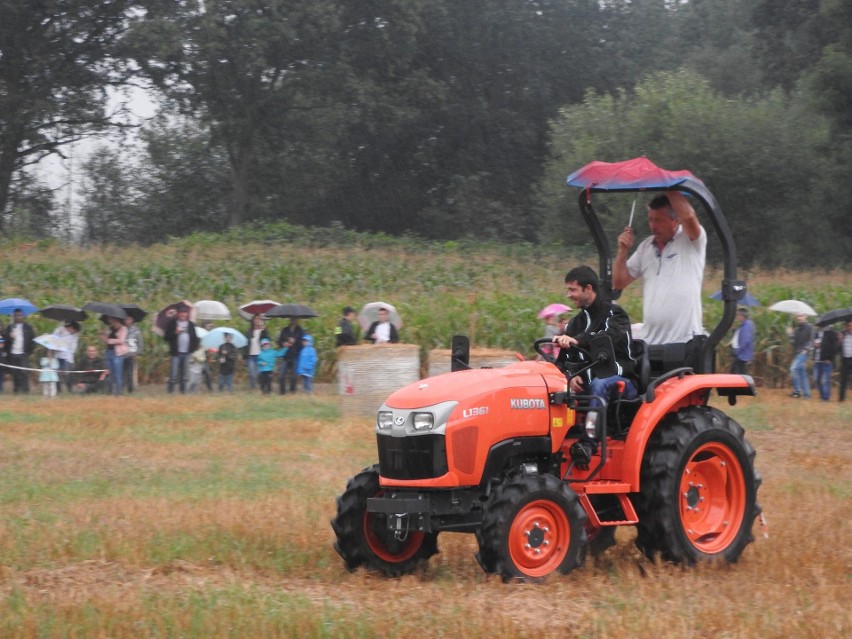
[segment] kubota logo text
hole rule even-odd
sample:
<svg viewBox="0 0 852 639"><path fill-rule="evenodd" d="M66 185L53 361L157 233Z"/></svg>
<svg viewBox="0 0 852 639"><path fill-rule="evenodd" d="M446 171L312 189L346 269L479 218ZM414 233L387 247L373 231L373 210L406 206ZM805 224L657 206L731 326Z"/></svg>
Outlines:
<svg viewBox="0 0 852 639"><path fill-rule="evenodd" d="M547 407L543 399L510 399L510 408L515 409L544 409Z"/></svg>

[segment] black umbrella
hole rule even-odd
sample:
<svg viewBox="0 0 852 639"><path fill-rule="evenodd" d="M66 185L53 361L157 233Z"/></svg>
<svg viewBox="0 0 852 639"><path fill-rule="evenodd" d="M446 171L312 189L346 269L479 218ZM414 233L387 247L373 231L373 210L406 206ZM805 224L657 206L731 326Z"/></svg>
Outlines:
<svg viewBox="0 0 852 639"><path fill-rule="evenodd" d="M120 304L119 306L124 309L128 316L132 317L135 323L141 322L147 315L149 313L143 309L135 304Z"/></svg>
<svg viewBox="0 0 852 639"><path fill-rule="evenodd" d="M318 314L310 308L301 304L280 304L263 313L268 317L290 317L301 318L318 317Z"/></svg>
<svg viewBox="0 0 852 639"><path fill-rule="evenodd" d="M75 306L66 304L52 304L39 309L36 312L40 314L45 318L63 322L82 321L87 318L87 313L81 309Z"/></svg>
<svg viewBox="0 0 852 639"><path fill-rule="evenodd" d="M83 306L83 310L118 318L123 319L127 318L127 313L121 306L113 304L92 301Z"/></svg>
<svg viewBox="0 0 852 639"><path fill-rule="evenodd" d="M852 320L852 307L846 307L846 308L831 310L819 316L816 321L816 325L820 327L824 327L835 323L848 321Z"/></svg>

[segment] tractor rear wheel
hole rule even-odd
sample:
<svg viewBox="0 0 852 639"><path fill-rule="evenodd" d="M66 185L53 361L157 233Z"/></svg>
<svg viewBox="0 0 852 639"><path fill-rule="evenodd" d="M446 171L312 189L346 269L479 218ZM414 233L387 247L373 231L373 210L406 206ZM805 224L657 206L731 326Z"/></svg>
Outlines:
<svg viewBox="0 0 852 639"><path fill-rule="evenodd" d="M501 575L504 581L519 580L537 580L555 572L565 574L582 565L587 551L586 516L575 492L553 475L514 475L493 491L485 507L482 525L476 533L479 549L476 558L484 571Z"/></svg>
<svg viewBox="0 0 852 639"><path fill-rule="evenodd" d="M333 547L343 559L348 570L352 571L361 566L391 576L410 574L437 552L437 532L428 533L412 531L401 537L388 529L386 515L366 512L367 499L382 495L382 490L379 484L379 466L375 465L365 469L349 480L345 492L337 498L337 516L330 521L337 538Z"/></svg>
<svg viewBox="0 0 852 639"><path fill-rule="evenodd" d="M754 468L755 451L745 439L743 427L717 409L704 406L693 406L667 416L657 428L648 443L641 471L641 489L636 505L639 518L636 545L652 560L658 553L667 561L689 564L702 560L721 559L735 563L748 543L753 541L752 526L761 509L756 502L756 493L761 481Z"/></svg>

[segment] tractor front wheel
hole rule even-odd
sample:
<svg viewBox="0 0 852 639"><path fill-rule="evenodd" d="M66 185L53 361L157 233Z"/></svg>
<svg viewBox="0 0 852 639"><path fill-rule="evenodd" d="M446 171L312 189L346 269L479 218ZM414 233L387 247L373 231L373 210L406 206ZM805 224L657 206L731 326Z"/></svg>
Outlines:
<svg viewBox="0 0 852 639"><path fill-rule="evenodd" d="M386 515L366 512L367 499L381 495L378 464L364 470L348 481L345 492L337 498L337 516L330 521L337 538L333 547L343 559L348 570L352 571L361 566L391 576L398 576L414 572L421 563L425 563L431 556L437 553L437 532L429 533L410 531L403 535L398 535L388 529Z"/></svg>
<svg viewBox="0 0 852 639"><path fill-rule="evenodd" d="M752 526L760 511L755 498L761 480L753 465L755 451L744 438L744 430L739 424L715 408L699 406L687 408L668 416L658 427L649 441L641 470L641 488L637 506L639 518L636 545L651 559L658 553L667 561L690 564L700 560L721 559L735 563L747 544L753 541Z"/></svg>
<svg viewBox="0 0 852 639"><path fill-rule="evenodd" d="M476 534L479 545L477 560L485 572L500 574L504 581L517 580L538 580L554 572L565 574L582 565L587 550L586 517L575 492L553 475L518 475L510 478L494 490L485 507L482 524Z"/></svg>

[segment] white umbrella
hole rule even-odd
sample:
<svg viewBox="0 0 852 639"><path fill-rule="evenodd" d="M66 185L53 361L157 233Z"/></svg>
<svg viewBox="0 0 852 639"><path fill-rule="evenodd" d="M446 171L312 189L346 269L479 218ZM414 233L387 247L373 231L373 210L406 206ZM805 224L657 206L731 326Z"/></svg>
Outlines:
<svg viewBox="0 0 852 639"><path fill-rule="evenodd" d="M798 300L782 300L770 306L768 310L778 311L790 314L798 315L802 314L812 316L817 316L818 314L810 305Z"/></svg>
<svg viewBox="0 0 852 639"><path fill-rule="evenodd" d="M33 339L34 342L50 350L57 351L71 351L71 343L64 337L52 334L44 334L38 336Z"/></svg>
<svg viewBox="0 0 852 639"><path fill-rule="evenodd" d="M227 320L231 319L231 314L226 305L221 302L213 300L200 300L195 303L196 313L197 320Z"/></svg>
<svg viewBox="0 0 852 639"><path fill-rule="evenodd" d="M401 328L402 322L400 315L394 306L383 302L379 301L365 304L359 312L357 318L360 325L365 332L369 328L371 324L379 319L378 313L382 309L388 310L388 320L395 326L397 330Z"/></svg>
<svg viewBox="0 0 852 639"><path fill-rule="evenodd" d="M236 348L243 348L249 343L244 334L238 330L230 327L216 327L201 339L201 345L208 349L218 349L225 341L224 335L229 333L232 337L232 342Z"/></svg>

